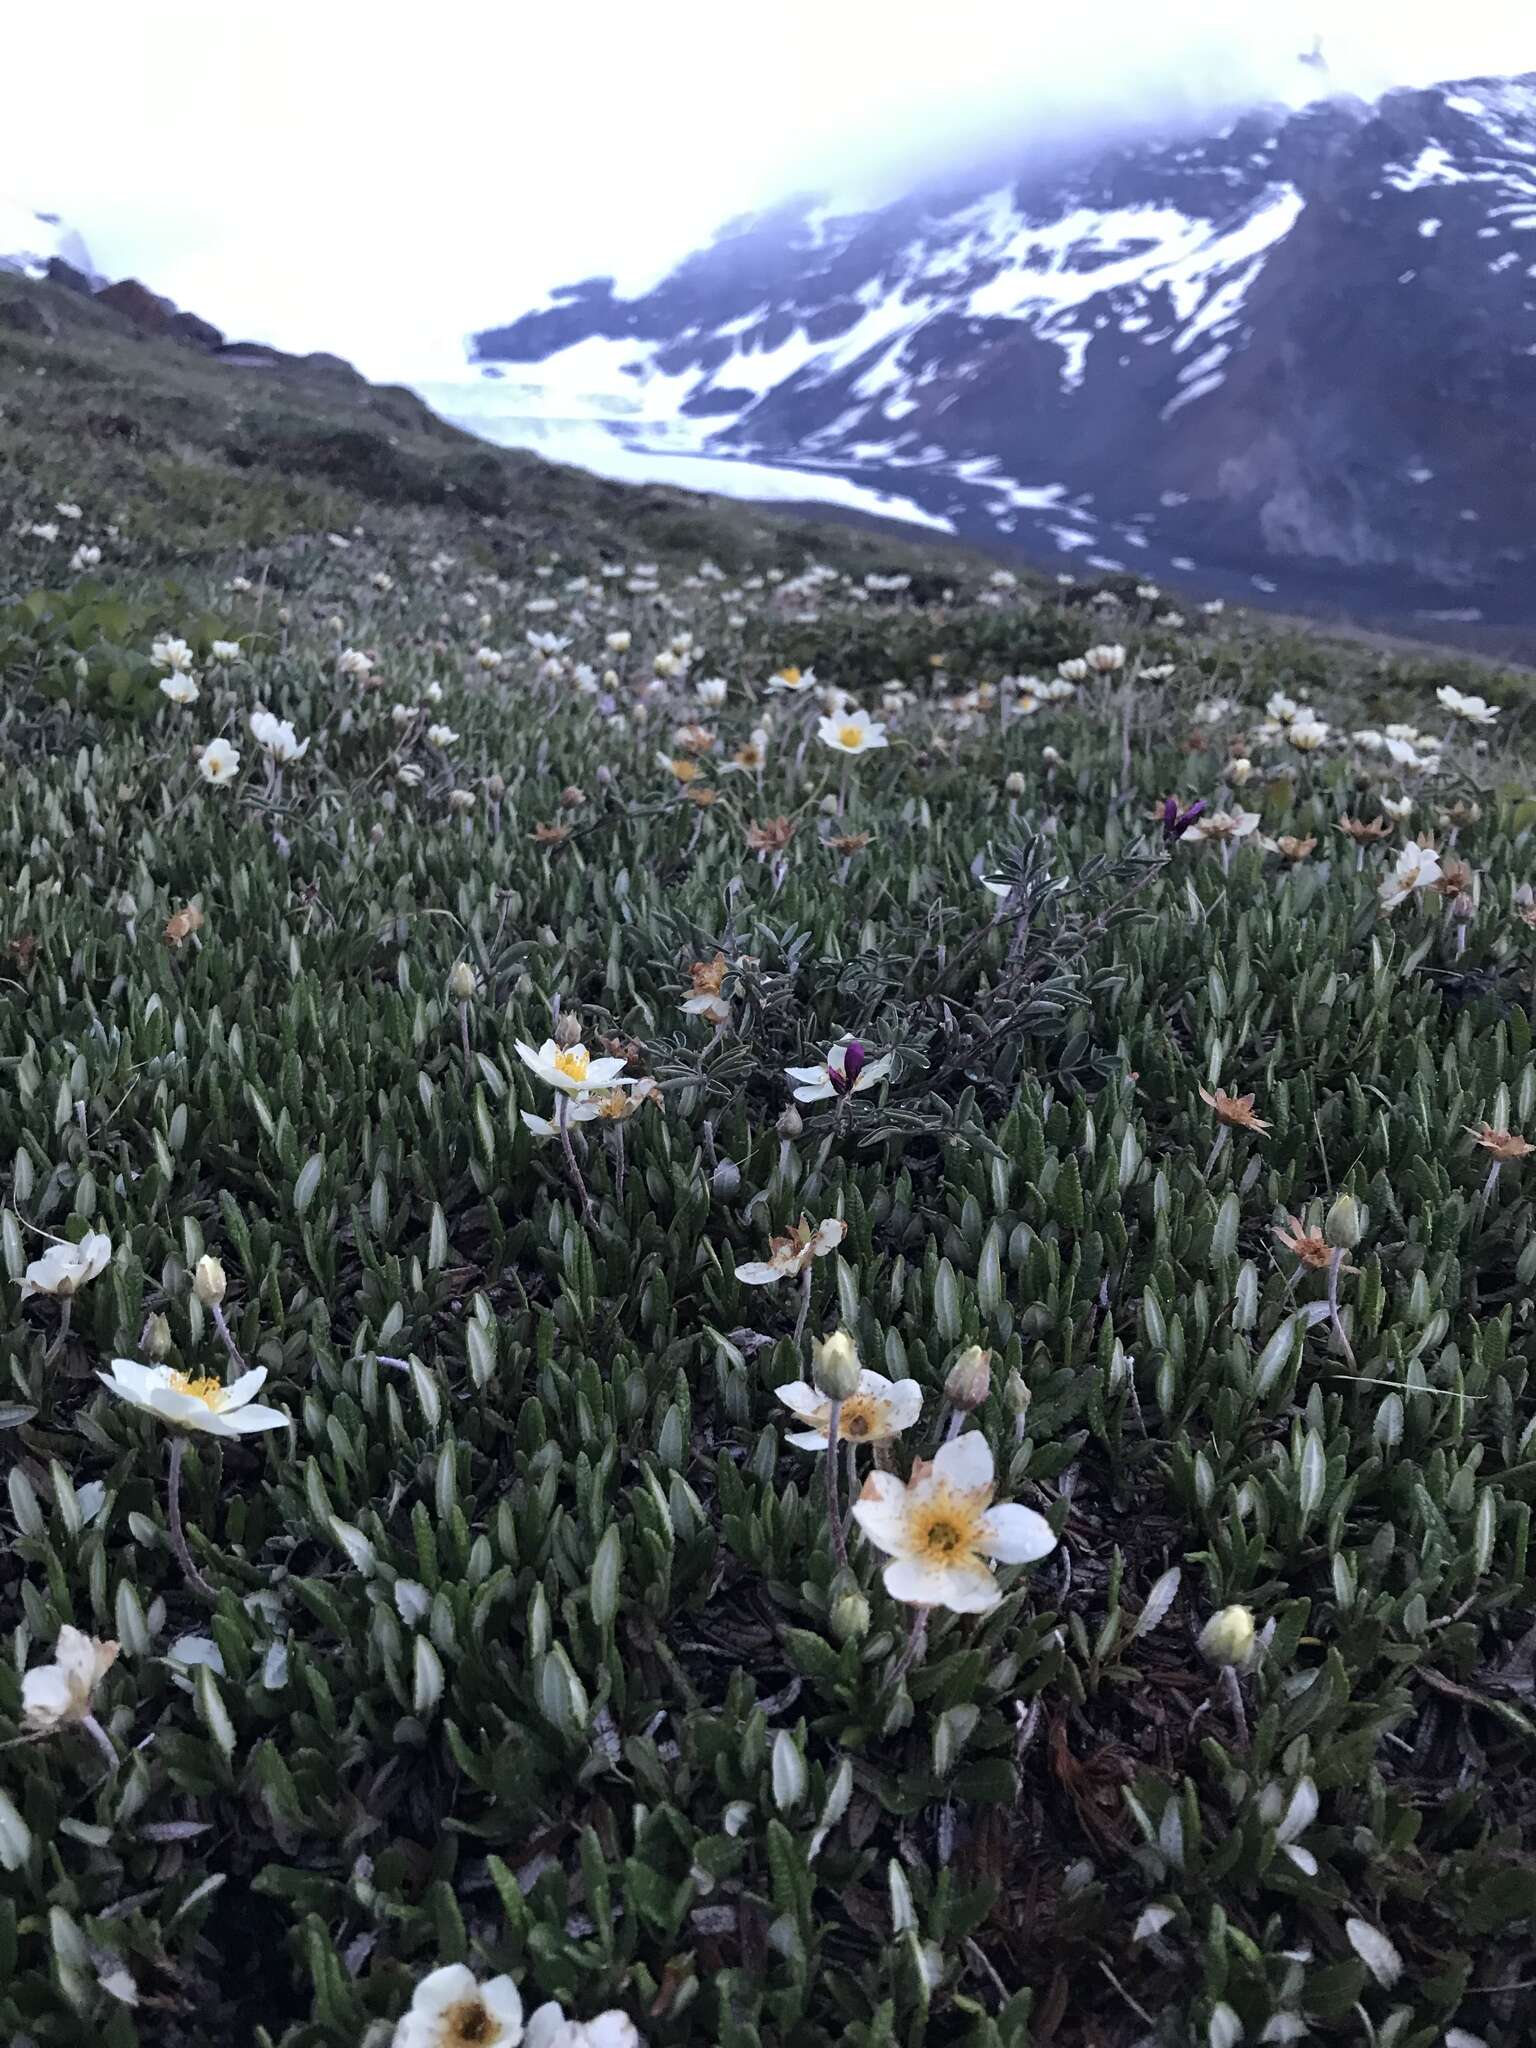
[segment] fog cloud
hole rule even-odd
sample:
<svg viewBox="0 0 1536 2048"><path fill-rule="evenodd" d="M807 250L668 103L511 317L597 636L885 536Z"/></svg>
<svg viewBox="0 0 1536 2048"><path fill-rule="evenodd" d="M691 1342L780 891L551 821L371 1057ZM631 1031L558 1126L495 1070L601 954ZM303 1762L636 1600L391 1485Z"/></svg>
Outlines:
<svg viewBox="0 0 1536 2048"><path fill-rule="evenodd" d="M710 0L624 0L381 8L312 0L249 6L81 0L0 28L0 49L12 87L0 149L0 189L68 216L112 275L133 272L235 333L346 353L373 375L426 376L451 370L461 332L511 317L555 283L602 271L638 284L702 242L726 217L798 190L828 186L851 202L889 192L963 160L1125 126L1184 124L1226 106L1536 67L1536 16L1526 0L1467 0L1454 10L1404 7L1401 0L1280 0L1254 11L1202 0L1112 0L1052 9L1015 0L781 0L754 10ZM1327 71L1301 64L1318 37Z"/></svg>

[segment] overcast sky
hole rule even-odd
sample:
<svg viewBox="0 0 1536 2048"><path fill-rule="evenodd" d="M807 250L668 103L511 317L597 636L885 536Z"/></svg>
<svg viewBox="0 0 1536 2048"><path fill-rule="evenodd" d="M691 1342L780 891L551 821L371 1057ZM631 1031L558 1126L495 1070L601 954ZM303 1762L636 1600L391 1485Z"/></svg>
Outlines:
<svg viewBox="0 0 1536 2048"><path fill-rule="evenodd" d="M725 0L445 0L341 5L332 0L81 1L28 9L15 0L0 25L7 86L0 191L62 214L80 229L102 271L135 274L236 335L345 354L374 376L450 375L462 333L515 316L553 284L604 271L639 284L703 241L727 216L809 186L865 197L952 158L1037 135L1175 117L1215 103L1315 93L1318 77L1296 61L1320 34L1335 88L1362 92L1478 72L1536 70L1536 4L1519 0L1266 0L1261 9L1217 0L1097 0L1064 7L1031 0L770 0L749 9Z"/></svg>

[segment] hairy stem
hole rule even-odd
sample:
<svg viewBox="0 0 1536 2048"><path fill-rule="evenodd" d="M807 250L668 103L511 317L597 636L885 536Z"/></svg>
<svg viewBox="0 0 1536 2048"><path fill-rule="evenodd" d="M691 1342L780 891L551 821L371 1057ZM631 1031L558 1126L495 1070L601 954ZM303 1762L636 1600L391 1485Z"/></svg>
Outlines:
<svg viewBox="0 0 1536 2048"><path fill-rule="evenodd" d="M190 1554L182 1521L180 1499L182 1465L185 1452L185 1439L178 1433L171 1438L168 1474L168 1517L172 1545L187 1582L197 1595L211 1605L216 1604L217 1596L213 1588L199 1571Z"/></svg>
<svg viewBox="0 0 1536 2048"><path fill-rule="evenodd" d="M575 1153L570 1134L569 1121L570 1096L561 1091L558 1114L558 1126L561 1143L570 1176L579 1196L584 1220L588 1227L592 1227L595 1221L592 1205Z"/></svg>

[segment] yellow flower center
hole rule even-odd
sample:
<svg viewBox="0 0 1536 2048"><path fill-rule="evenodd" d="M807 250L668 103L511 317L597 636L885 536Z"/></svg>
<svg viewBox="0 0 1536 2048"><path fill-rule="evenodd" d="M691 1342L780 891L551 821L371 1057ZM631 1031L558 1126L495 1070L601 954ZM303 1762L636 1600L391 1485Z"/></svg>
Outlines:
<svg viewBox="0 0 1536 2048"><path fill-rule="evenodd" d="M867 1439L876 1433L877 1421L873 1403L869 1396L854 1396L843 1402L838 1434L844 1438L858 1441Z"/></svg>
<svg viewBox="0 0 1536 2048"><path fill-rule="evenodd" d="M779 671L779 680L788 686L793 687L799 684L801 677L801 672L798 667L791 666Z"/></svg>
<svg viewBox="0 0 1536 2048"><path fill-rule="evenodd" d="M222 1382L212 1377L192 1377L173 1369L169 1375L168 1385L175 1391L202 1402L210 1411L217 1411L222 1405L222 1397L225 1390Z"/></svg>
<svg viewBox="0 0 1536 2048"><path fill-rule="evenodd" d="M848 722L839 729L839 743L846 748L857 750L863 745L863 728Z"/></svg>
<svg viewBox="0 0 1536 2048"><path fill-rule="evenodd" d="M589 1054L583 1046L578 1046L567 1049L557 1050L554 1059L555 1068L570 1080L580 1083L586 1079L589 1066Z"/></svg>
<svg viewBox="0 0 1536 2048"><path fill-rule="evenodd" d="M452 2006L443 2016L443 2027L439 2037L441 2048L474 2048L493 2039L498 2031L496 2024L484 2003L477 1997Z"/></svg>
<svg viewBox="0 0 1536 2048"><path fill-rule="evenodd" d="M935 1561L946 1561L973 1550L977 1533L978 1515L962 1502L948 1495L942 1495L919 1509L914 1532L914 1549L919 1555Z"/></svg>

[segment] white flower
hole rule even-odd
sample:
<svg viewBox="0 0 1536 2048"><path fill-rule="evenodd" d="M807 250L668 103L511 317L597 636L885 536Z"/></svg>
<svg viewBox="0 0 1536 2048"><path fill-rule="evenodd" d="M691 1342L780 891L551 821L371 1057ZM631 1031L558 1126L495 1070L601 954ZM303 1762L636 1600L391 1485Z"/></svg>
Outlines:
<svg viewBox="0 0 1536 2048"><path fill-rule="evenodd" d="M243 576L236 575L229 580L226 587L232 592L241 593L249 592L253 587L251 580Z"/></svg>
<svg viewBox="0 0 1536 2048"><path fill-rule="evenodd" d="M1483 697L1475 695L1464 695L1453 687L1445 684L1436 690L1437 702L1455 717L1477 725L1492 725L1499 716L1499 707L1489 705Z"/></svg>
<svg viewBox="0 0 1536 2048"><path fill-rule="evenodd" d="M725 678L716 677L701 679L695 684L695 691L700 701L708 705L717 706L725 704L728 692L728 684Z"/></svg>
<svg viewBox="0 0 1536 2048"><path fill-rule="evenodd" d="M770 692L783 692L800 695L812 692L817 688L817 678L813 668L802 671L797 667L787 666L770 677L767 686Z"/></svg>
<svg viewBox="0 0 1536 2048"><path fill-rule="evenodd" d="M567 2019L558 2004L549 2002L535 2010L530 2017L521 2048L641 2048L641 2038L634 2024L625 2013L611 2009L586 2022Z"/></svg>
<svg viewBox="0 0 1536 2048"><path fill-rule="evenodd" d="M480 1984L466 1964L449 1964L430 1973L416 1987L410 2009L397 2023L392 2048L518 2048L525 2040L521 1994L512 1978L503 1974Z"/></svg>
<svg viewBox="0 0 1536 2048"><path fill-rule="evenodd" d="M20 1298L24 1301L39 1293L63 1299L71 1298L104 1270L111 1256L112 1247L110 1237L104 1233L91 1232L76 1243L61 1242L50 1246L43 1256L26 1267Z"/></svg>
<svg viewBox="0 0 1536 2048"><path fill-rule="evenodd" d="M571 645L569 637L563 637L549 631L530 631L525 634L528 645L536 652L551 656L560 654Z"/></svg>
<svg viewBox="0 0 1536 2048"><path fill-rule="evenodd" d="M1298 715L1301 708L1297 701L1282 692L1274 692L1267 701L1266 712L1269 718L1280 723L1287 723Z"/></svg>
<svg viewBox="0 0 1536 2048"><path fill-rule="evenodd" d="M1287 736L1291 745L1297 749L1305 752L1316 751L1328 742L1330 729L1327 723L1308 713L1304 713L1293 718L1288 727Z"/></svg>
<svg viewBox="0 0 1536 2048"><path fill-rule="evenodd" d="M632 643L632 635L630 631L621 629L609 632L605 637L605 644L608 650L615 653L628 652Z"/></svg>
<svg viewBox="0 0 1536 2048"><path fill-rule="evenodd" d="M238 642L222 640L216 640L211 643L210 658L217 663L231 663L241 659L242 649Z"/></svg>
<svg viewBox="0 0 1536 2048"><path fill-rule="evenodd" d="M78 521L83 517L82 509L78 504L67 501L58 501L53 509L62 517L72 521Z"/></svg>
<svg viewBox="0 0 1536 2048"><path fill-rule="evenodd" d="M266 1367L255 1368L227 1385L212 1377L192 1377L164 1365L146 1366L126 1358L113 1359L111 1371L97 1375L110 1391L167 1423L225 1438L288 1426L288 1418L281 1411L253 1402L253 1397L267 1379Z"/></svg>
<svg viewBox="0 0 1536 2048"><path fill-rule="evenodd" d="M78 572L99 565L103 555L99 546L82 544L76 548L69 565L72 571Z"/></svg>
<svg viewBox="0 0 1536 2048"><path fill-rule="evenodd" d="M299 743L292 724L263 709L250 714L248 722L253 737L275 763L284 764L300 760L309 748L309 738Z"/></svg>
<svg viewBox="0 0 1536 2048"><path fill-rule="evenodd" d="M919 1460L906 1484L890 1472L870 1472L853 1511L868 1538L893 1559L883 1570L884 1585L894 1599L923 1606L943 1606L959 1612L987 1612L1002 1599L987 1558L1006 1563L1032 1563L1052 1552L1058 1540L1042 1516L1016 1503L993 1507L994 1465L991 1449L982 1434L970 1431L941 1446L931 1463Z"/></svg>
<svg viewBox="0 0 1536 2048"><path fill-rule="evenodd" d="M846 1235L847 1225L841 1218L829 1217L812 1229L804 1217L784 1236L771 1239L769 1260L742 1264L736 1267L736 1278L748 1285L769 1285L790 1277L797 1277L817 1258L835 1249Z"/></svg>
<svg viewBox="0 0 1536 2048"><path fill-rule="evenodd" d="M34 523L29 529L30 535L48 543L56 541L59 533L59 528L55 522Z"/></svg>
<svg viewBox="0 0 1536 2048"><path fill-rule="evenodd" d="M894 1054L887 1054L876 1060L867 1060L861 1042L846 1034L830 1050L826 1061L818 1066L785 1068L785 1074L798 1084L793 1091L796 1100L809 1103L863 1091L876 1085L890 1073L894 1064ZM848 1069L853 1054L851 1074Z"/></svg>
<svg viewBox="0 0 1536 2048"><path fill-rule="evenodd" d="M923 1401L922 1390L913 1379L892 1381L874 1371L860 1369L857 1391L842 1402L839 1423L839 1440L860 1443L888 1443L918 1420ZM775 1388L777 1398L810 1427L787 1435L787 1443L811 1451L826 1451L831 1409L827 1397L806 1381L794 1381Z"/></svg>
<svg viewBox="0 0 1536 2048"><path fill-rule="evenodd" d="M499 650L482 645L476 650L474 659L478 667L487 672L493 672L502 666L504 657Z"/></svg>
<svg viewBox="0 0 1536 2048"><path fill-rule="evenodd" d="M370 656L362 650L349 647L342 650L336 659L339 674L361 678L370 675L372 664Z"/></svg>
<svg viewBox="0 0 1536 2048"><path fill-rule="evenodd" d="M1253 835L1260 822L1260 814L1239 810L1232 813L1221 811L1206 812L1185 830L1184 838L1192 842L1235 842Z"/></svg>
<svg viewBox="0 0 1536 2048"><path fill-rule="evenodd" d="M184 672L192 667L194 658L190 647L184 639L170 636L161 636L152 643L151 658L155 666L168 670Z"/></svg>
<svg viewBox="0 0 1536 2048"><path fill-rule="evenodd" d="M618 1084L626 1063L624 1059L615 1057L592 1058L583 1044L560 1047L554 1039L549 1039L537 1050L521 1041L516 1041L516 1050L527 1066L542 1080L558 1092L578 1097Z"/></svg>
<svg viewBox="0 0 1536 2048"><path fill-rule="evenodd" d="M174 704L181 706L197 701L200 696L200 689L195 679L189 674L174 672L161 680L158 687L163 695Z"/></svg>
<svg viewBox="0 0 1536 2048"><path fill-rule="evenodd" d="M1124 667L1126 656L1125 646L1114 644L1102 644L1088 648L1082 658L1090 671L1101 674L1112 673Z"/></svg>
<svg viewBox="0 0 1536 2048"><path fill-rule="evenodd" d="M386 593L393 588L393 579L387 572L377 571L371 576L370 581L373 587L380 592Z"/></svg>
<svg viewBox="0 0 1536 2048"><path fill-rule="evenodd" d="M1258 1653L1258 1640L1254 1617L1250 1609L1240 1604L1232 1604L1214 1613L1201 1630L1196 1643L1201 1655L1214 1664L1246 1670L1252 1666Z"/></svg>
<svg viewBox="0 0 1536 2048"><path fill-rule="evenodd" d="M212 786L223 786L232 782L239 770L240 753L226 738L220 737L210 742L197 757L197 767L202 778Z"/></svg>
<svg viewBox="0 0 1536 2048"><path fill-rule="evenodd" d="M420 706L397 703L391 707L391 718L396 727L402 729L412 724L420 714Z"/></svg>
<svg viewBox="0 0 1536 2048"><path fill-rule="evenodd" d="M1074 657L1058 662L1058 679L1074 685L1083 682L1090 672L1086 658Z"/></svg>
<svg viewBox="0 0 1536 2048"><path fill-rule="evenodd" d="M119 1656L117 1641L94 1639L71 1625L61 1627L55 1646L56 1661L27 1670L22 1681L23 1727L34 1733L49 1732L71 1722L85 1720L92 1712L92 1694Z"/></svg>
<svg viewBox="0 0 1536 2048"><path fill-rule="evenodd" d="M850 712L841 712L824 717L818 722L818 735L825 745L852 756L888 745L885 726L881 722L872 720L863 709Z"/></svg>
<svg viewBox="0 0 1536 2048"><path fill-rule="evenodd" d="M1405 821L1412 813L1414 806L1413 800L1405 797L1396 799L1383 796L1380 800L1382 810L1399 823Z"/></svg>
<svg viewBox="0 0 1536 2048"><path fill-rule="evenodd" d="M427 743L435 749L443 750L455 744L459 737L458 733L445 724L436 723L428 727L425 736Z"/></svg>
<svg viewBox="0 0 1536 2048"><path fill-rule="evenodd" d="M396 767L395 780L406 788L419 787L425 780L426 770L417 763L405 762Z"/></svg>
<svg viewBox="0 0 1536 2048"><path fill-rule="evenodd" d="M1440 880L1442 871L1437 851L1411 842L1399 852L1393 872L1382 880L1379 886L1380 906L1384 912L1391 912L1416 891L1431 887Z"/></svg>

